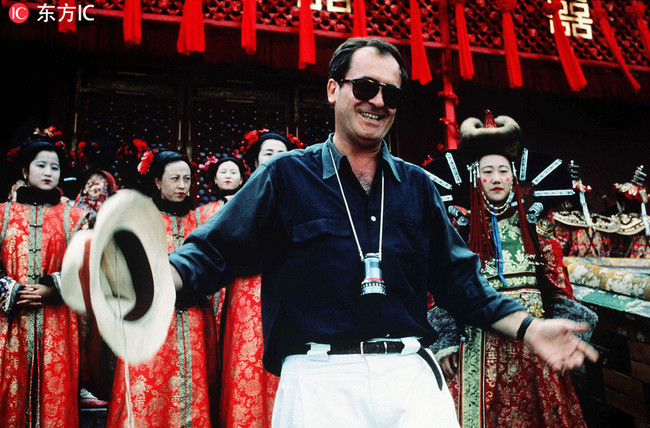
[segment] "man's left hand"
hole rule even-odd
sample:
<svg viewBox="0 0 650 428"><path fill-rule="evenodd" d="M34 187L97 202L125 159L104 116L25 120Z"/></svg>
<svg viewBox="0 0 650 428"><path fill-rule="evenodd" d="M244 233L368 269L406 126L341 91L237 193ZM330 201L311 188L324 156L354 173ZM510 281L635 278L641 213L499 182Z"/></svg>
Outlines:
<svg viewBox="0 0 650 428"><path fill-rule="evenodd" d="M588 324L578 323L563 319L535 319L528 328L524 337L524 342L555 370L563 372L582 366L585 358L593 362L598 361L599 353L591 346L574 335L588 330Z"/></svg>

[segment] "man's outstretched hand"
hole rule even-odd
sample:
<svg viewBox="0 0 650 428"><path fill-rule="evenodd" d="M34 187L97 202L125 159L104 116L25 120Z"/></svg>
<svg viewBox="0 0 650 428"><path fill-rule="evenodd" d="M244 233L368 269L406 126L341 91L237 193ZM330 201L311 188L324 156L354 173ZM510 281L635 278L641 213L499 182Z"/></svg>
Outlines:
<svg viewBox="0 0 650 428"><path fill-rule="evenodd" d="M589 344L579 339L576 334L588 330L588 324L579 323L563 319L535 319L528 328L524 337L524 342L555 370L563 372L582 366L585 358L595 363L599 356L598 352Z"/></svg>

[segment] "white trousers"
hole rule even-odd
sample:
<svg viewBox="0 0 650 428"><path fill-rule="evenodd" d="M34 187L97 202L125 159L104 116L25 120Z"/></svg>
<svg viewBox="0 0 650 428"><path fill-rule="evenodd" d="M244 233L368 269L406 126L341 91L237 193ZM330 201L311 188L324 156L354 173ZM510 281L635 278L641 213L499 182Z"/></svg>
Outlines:
<svg viewBox="0 0 650 428"><path fill-rule="evenodd" d="M441 390L430 366L419 354L405 352L401 354L363 355L295 355L287 357L283 364L273 415L273 428L308 428L323 427L332 428L399 427L414 428L433 427L438 428L459 427L454 402L443 379Z"/></svg>

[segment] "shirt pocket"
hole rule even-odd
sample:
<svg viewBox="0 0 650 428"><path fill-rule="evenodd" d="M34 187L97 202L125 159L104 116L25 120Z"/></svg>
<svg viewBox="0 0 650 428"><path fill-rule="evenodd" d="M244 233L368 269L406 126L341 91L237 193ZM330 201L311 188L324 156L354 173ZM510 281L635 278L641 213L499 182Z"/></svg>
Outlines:
<svg viewBox="0 0 650 428"><path fill-rule="evenodd" d="M347 237L351 235L350 226L349 221L337 219L319 218L292 226L292 242L296 244L320 237L330 236L337 237Z"/></svg>

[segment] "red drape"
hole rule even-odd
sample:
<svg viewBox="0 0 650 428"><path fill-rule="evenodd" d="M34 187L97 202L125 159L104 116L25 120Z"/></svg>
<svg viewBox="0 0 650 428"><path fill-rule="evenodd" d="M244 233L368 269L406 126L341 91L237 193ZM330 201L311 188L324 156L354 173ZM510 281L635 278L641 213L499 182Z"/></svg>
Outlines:
<svg viewBox="0 0 650 428"><path fill-rule="evenodd" d="M141 0L124 0L124 12L123 23L124 41L128 44L140 44L141 40Z"/></svg>
<svg viewBox="0 0 650 428"><path fill-rule="evenodd" d="M417 0L410 0L411 40L412 72L412 79L421 81L419 82L424 85L430 82L432 78L424 45L419 7Z"/></svg>
<svg viewBox="0 0 650 428"><path fill-rule="evenodd" d="M353 0L353 37L366 37L367 35L366 15L365 2L364 0Z"/></svg>
<svg viewBox="0 0 650 428"><path fill-rule="evenodd" d="M562 7L559 0L553 0L553 3L544 3L543 8L543 12L548 15L552 15L554 30L554 36L559 56L570 88L574 91L578 91L584 88L587 84L586 80L578 60L575 55L573 48L568 38L565 33L561 20L559 16L559 11Z"/></svg>
<svg viewBox="0 0 650 428"><path fill-rule="evenodd" d="M602 0L593 0L593 6L594 18L598 23L608 45L617 63L634 90L636 91L640 88L640 84L636 80L631 74L621 52L612 29L609 24L607 17L606 12L602 6Z"/></svg>
<svg viewBox="0 0 650 428"><path fill-rule="evenodd" d="M515 9L517 4L516 0L497 0L496 7L502 14L503 38L505 55L510 87L521 87L523 83L522 78L521 67L519 59L519 54L517 46L517 41L514 28L514 24L511 13Z"/></svg>
<svg viewBox="0 0 650 428"><path fill-rule="evenodd" d="M242 20L241 29L241 41L242 47L247 54L254 54L256 51L256 26L257 4L257 0L243 0Z"/></svg>
<svg viewBox="0 0 650 428"><path fill-rule="evenodd" d="M642 43L646 52L647 57L650 59L650 32L648 28L648 22L644 19L646 7L643 3L637 0L633 0L626 8L626 12L627 12L631 19L636 25L639 32Z"/></svg>
<svg viewBox="0 0 650 428"><path fill-rule="evenodd" d="M311 0L301 0L301 3L299 13L299 68L303 70L307 65L315 63L315 40L313 26L313 17L311 9Z"/></svg>
<svg viewBox="0 0 650 428"><path fill-rule="evenodd" d="M76 7L76 0L62 0L57 6L59 14L58 31L64 33L76 33L76 22L77 18Z"/></svg>
<svg viewBox="0 0 650 428"><path fill-rule="evenodd" d="M455 18L457 33L460 70L461 77L465 80L470 80L474 74L474 68L470 48L469 39L466 22L464 11L464 6L465 0L457 0L454 2L455 12Z"/></svg>
<svg viewBox="0 0 650 428"><path fill-rule="evenodd" d="M179 53L188 54L191 52L205 52L204 24L201 0L186 0L183 9L183 13L181 21L179 36L177 44L177 50Z"/></svg>

